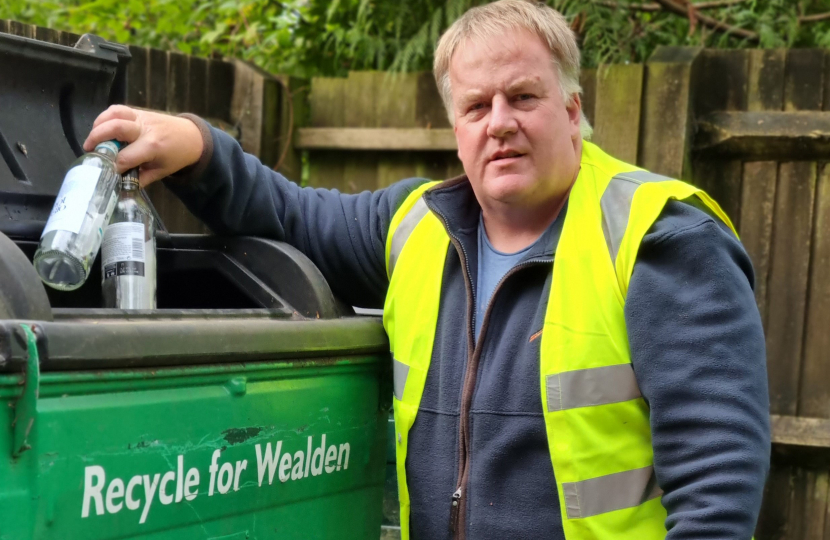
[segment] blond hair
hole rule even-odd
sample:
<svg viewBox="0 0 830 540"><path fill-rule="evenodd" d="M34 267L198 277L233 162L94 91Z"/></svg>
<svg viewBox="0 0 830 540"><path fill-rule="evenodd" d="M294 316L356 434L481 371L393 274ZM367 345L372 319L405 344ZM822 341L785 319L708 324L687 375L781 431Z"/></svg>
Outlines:
<svg viewBox="0 0 830 540"><path fill-rule="evenodd" d="M560 13L540 2L525 0L501 0L470 9L454 22L439 40L435 53L433 73L451 123L454 123L449 67L452 56L463 43L470 39L485 42L512 30L526 30L538 36L548 47L559 79L560 91L567 106L572 105L574 95L582 93L579 81L580 55L575 36L564 17ZM589 138L593 130L583 113L580 124L580 131L583 138Z"/></svg>

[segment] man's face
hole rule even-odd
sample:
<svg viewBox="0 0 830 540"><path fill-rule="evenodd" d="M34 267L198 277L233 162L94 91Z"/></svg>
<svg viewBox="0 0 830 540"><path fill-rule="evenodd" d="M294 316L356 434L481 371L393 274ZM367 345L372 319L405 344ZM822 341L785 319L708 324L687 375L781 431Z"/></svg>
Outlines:
<svg viewBox="0 0 830 540"><path fill-rule="evenodd" d="M547 47L540 38L526 31L515 31L486 43L470 40L458 47L451 60L449 73L451 84L458 154L479 201L484 207L504 204L515 207L538 207L565 193L578 172L581 151L580 122L580 103L577 95L567 108L560 91L558 75Z"/></svg>

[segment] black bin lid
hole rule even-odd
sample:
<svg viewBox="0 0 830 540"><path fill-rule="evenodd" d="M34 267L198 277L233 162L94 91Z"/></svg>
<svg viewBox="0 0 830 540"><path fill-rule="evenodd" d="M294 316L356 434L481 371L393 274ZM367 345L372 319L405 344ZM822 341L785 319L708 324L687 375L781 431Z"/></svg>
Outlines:
<svg viewBox="0 0 830 540"><path fill-rule="evenodd" d="M125 102L126 68L130 55L127 46L108 42L91 34L83 35L74 48L8 34L0 33L0 160L0 231L13 238L38 239L49 214L67 168L83 152L82 145L96 117L111 104Z"/></svg>

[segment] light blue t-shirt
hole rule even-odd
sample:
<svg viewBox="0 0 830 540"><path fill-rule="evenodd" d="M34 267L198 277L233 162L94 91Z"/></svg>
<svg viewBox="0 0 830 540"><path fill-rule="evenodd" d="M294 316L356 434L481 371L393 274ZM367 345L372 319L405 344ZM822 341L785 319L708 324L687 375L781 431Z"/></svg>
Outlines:
<svg viewBox="0 0 830 540"><path fill-rule="evenodd" d="M487 236L482 217L480 217L478 231L478 271L476 293L475 340L478 340L479 335L485 313L496 287L505 274L513 268L535 244L538 240L518 252L512 253L504 253L497 250L492 246Z"/></svg>

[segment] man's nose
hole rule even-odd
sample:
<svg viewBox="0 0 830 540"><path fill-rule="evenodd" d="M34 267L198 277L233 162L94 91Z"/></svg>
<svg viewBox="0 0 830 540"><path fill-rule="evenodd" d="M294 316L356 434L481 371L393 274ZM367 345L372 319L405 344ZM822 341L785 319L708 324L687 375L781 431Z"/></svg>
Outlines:
<svg viewBox="0 0 830 540"><path fill-rule="evenodd" d="M495 96L491 105L491 109L490 120L488 126L488 135L497 138L503 138L518 131L518 123L513 109L507 99L502 96Z"/></svg>

